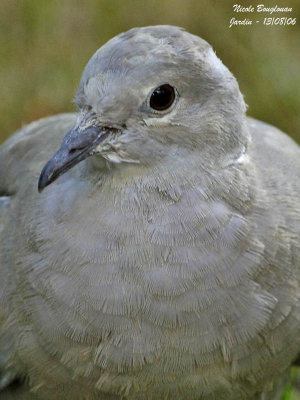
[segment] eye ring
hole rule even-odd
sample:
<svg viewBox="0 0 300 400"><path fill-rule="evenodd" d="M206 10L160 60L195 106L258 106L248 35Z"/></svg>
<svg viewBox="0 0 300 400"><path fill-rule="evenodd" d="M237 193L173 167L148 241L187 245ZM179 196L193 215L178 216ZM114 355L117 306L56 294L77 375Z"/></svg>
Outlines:
<svg viewBox="0 0 300 400"><path fill-rule="evenodd" d="M171 107L175 100L176 96L176 92L175 88L170 85L166 83L161 85L154 89L150 96L149 103L150 106L153 110L158 111L165 111Z"/></svg>

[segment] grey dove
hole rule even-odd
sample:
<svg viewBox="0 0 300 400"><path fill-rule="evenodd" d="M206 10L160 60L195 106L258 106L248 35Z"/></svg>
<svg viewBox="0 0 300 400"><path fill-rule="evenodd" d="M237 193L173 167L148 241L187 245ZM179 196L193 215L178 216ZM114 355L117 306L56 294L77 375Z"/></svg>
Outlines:
<svg viewBox="0 0 300 400"><path fill-rule="evenodd" d="M298 145L276 128L245 116L246 107L236 80L205 41L175 26L156 26L134 29L116 36L95 53L84 70L76 97L78 115L64 114L40 120L22 128L2 145L0 152L0 300L0 340L1 400L121 400L232 400L278 400L288 379L290 367L300 352L300 150Z"/></svg>

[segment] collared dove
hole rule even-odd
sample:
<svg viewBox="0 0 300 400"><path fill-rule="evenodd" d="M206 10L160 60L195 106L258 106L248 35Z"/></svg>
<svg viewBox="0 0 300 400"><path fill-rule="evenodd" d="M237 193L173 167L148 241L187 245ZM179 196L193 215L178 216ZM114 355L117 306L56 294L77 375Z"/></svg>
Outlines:
<svg viewBox="0 0 300 400"><path fill-rule="evenodd" d="M245 116L245 105L236 80L205 41L176 27L156 26L133 29L112 39L95 53L84 70L76 99L79 113L59 115L41 120L24 127L2 145L0 153L0 265L1 330L0 337L1 399L76 400L169 400L206 400L279 399L289 374L289 368L300 352L300 148L288 136L271 126Z"/></svg>

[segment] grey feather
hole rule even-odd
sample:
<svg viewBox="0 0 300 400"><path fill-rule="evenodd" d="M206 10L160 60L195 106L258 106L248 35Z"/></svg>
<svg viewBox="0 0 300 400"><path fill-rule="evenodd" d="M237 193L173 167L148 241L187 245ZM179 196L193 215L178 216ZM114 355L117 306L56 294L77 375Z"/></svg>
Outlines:
<svg viewBox="0 0 300 400"><path fill-rule="evenodd" d="M0 371L1 399L125 399L228 400L279 399L288 377L289 369L300 349L300 147L278 129L245 116L245 105L236 80L205 41L176 27L157 26L131 30L114 38L95 53L84 70L76 99L79 108L78 115L66 114L43 119L24 127L4 143L0 149ZM175 102L164 111L153 110L149 100L154 89L166 83L175 88Z"/></svg>

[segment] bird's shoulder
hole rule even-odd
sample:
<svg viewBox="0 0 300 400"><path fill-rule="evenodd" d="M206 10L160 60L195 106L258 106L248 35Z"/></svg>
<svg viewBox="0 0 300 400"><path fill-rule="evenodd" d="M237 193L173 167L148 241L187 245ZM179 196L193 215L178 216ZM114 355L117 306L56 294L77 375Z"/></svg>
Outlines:
<svg viewBox="0 0 300 400"><path fill-rule="evenodd" d="M269 207L273 208L273 212L281 214L286 220L286 228L295 232L300 238L300 146L286 134L275 127L266 123L250 118L248 118L248 124L252 139L249 151L251 160L255 163L257 178L261 187L267 195L269 203Z"/></svg>
<svg viewBox="0 0 300 400"><path fill-rule="evenodd" d="M32 123L22 128L9 138L0 148L0 275L6 279L5 268L6 263L4 258L7 250L5 246L9 246L7 238L15 227L21 225L20 216L16 209L31 197L26 194L29 188L37 184L38 177L42 167L45 163L54 149L58 147L60 142L66 131L71 127L74 122L75 118L73 114L64 114L42 119ZM0 301L2 296L1 291L5 289L5 282L2 280L0 285Z"/></svg>
<svg viewBox="0 0 300 400"><path fill-rule="evenodd" d="M33 172L37 177L40 172L40 169L50 156L58 147L67 130L71 128L75 121L75 114L61 114L41 119L33 122L23 127L14 134L3 143L0 148L0 196L17 191L17 185L24 183L24 177L28 171Z"/></svg>
<svg viewBox="0 0 300 400"><path fill-rule="evenodd" d="M277 211L281 210L282 214L289 217L291 225L295 227L300 236L300 146L286 134L275 127L266 123L250 118L248 118L248 124L252 140L249 151L251 160L254 162L256 169L258 178L262 187L268 195L270 203L270 207L274 207Z"/></svg>
<svg viewBox="0 0 300 400"><path fill-rule="evenodd" d="M300 178L300 146L290 137L279 129L267 123L248 117L247 120L249 130L251 135L253 147L252 156L259 164L262 168L265 167L269 170L277 171L279 174L296 173Z"/></svg>

